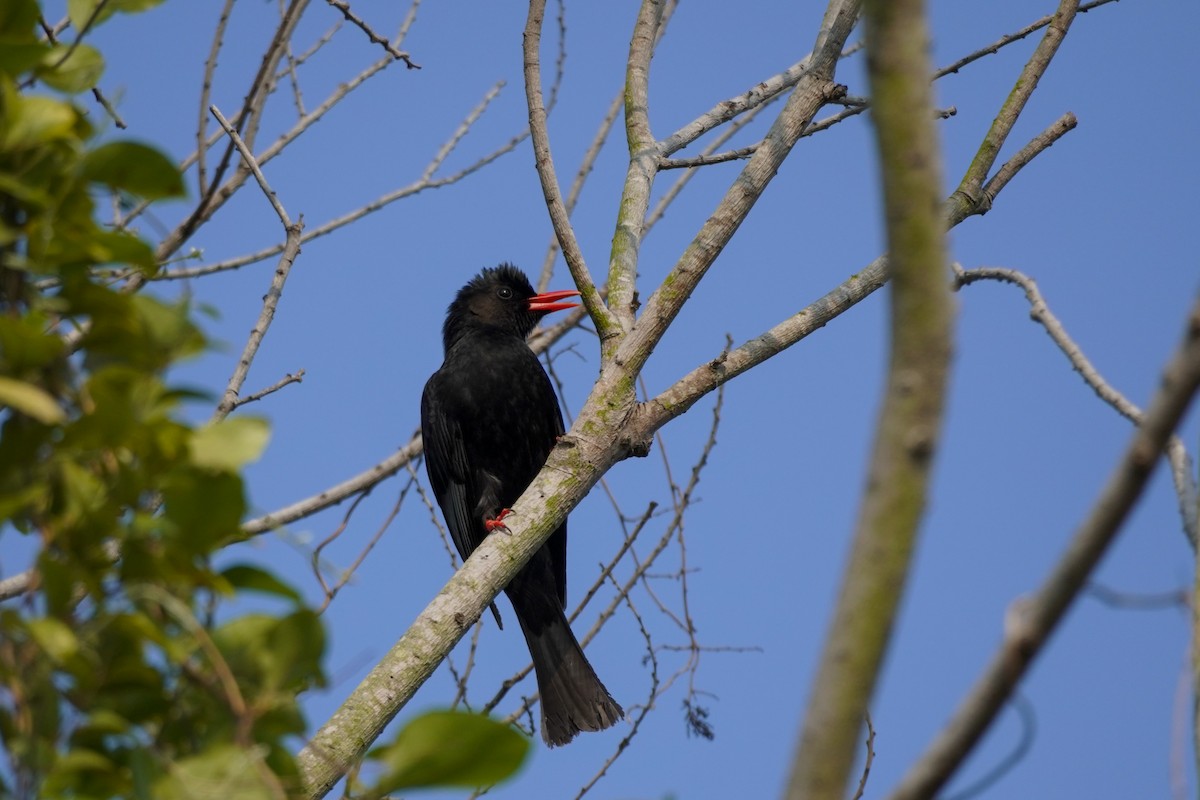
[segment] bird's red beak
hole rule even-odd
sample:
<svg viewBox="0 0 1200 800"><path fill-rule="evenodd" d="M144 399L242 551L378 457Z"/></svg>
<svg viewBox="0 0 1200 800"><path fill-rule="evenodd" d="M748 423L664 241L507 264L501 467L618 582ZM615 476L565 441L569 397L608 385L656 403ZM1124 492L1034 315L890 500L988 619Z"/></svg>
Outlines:
<svg viewBox="0 0 1200 800"><path fill-rule="evenodd" d="M530 311L546 313L578 307L579 303L567 302L555 302L561 299L581 295L577 290L563 290L543 293L529 298L527 307Z"/></svg>

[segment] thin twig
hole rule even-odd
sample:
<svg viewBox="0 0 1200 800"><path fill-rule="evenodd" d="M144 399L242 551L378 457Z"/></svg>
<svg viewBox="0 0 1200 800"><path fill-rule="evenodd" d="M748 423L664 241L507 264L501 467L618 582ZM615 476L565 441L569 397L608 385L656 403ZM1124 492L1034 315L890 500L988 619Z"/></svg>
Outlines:
<svg viewBox="0 0 1200 800"><path fill-rule="evenodd" d="M397 516L408 493L416 483L411 479L401 487L395 503L384 520L349 566L339 572L338 578L333 586L326 586L323 580L320 581L326 596L318 608L316 613L323 613L338 593L351 579ZM313 552L314 570L321 550L336 539L336 535L331 535ZM341 528L345 527L354 508L348 511ZM367 492L359 497L365 497Z"/></svg>
<svg viewBox="0 0 1200 800"><path fill-rule="evenodd" d="M290 218L268 183L251 151L234 128L214 104L209 110L219 122L222 128L234 143L244 162L255 178L263 192L276 212L285 228L293 227Z"/></svg>
<svg viewBox="0 0 1200 800"><path fill-rule="evenodd" d="M348 527L351 519L360 505L370 494L372 490L368 489L356 496L347 509L337 527L320 541L316 545L309 555L311 569L325 597L321 609L322 613L335 591L331 592L329 584L325 580L324 574L328 567L322 559L321 555L325 547L338 539Z"/></svg>
<svg viewBox="0 0 1200 800"><path fill-rule="evenodd" d="M381 46L394 60L403 61L408 69L421 69L420 65L412 61L409 53L396 49L387 38L380 36L363 20L352 12L348 3L343 0L326 0L327 3L341 12L347 21L359 28L368 38L372 43Z"/></svg>
<svg viewBox="0 0 1200 800"><path fill-rule="evenodd" d="M239 398L234 404L234 409L249 403L258 401L271 394L278 391L291 384L302 382L305 373L305 369L301 369L296 372L287 374L280 380L268 387L243 398Z"/></svg>
<svg viewBox="0 0 1200 800"><path fill-rule="evenodd" d="M980 213L984 213L989 209L994 198L1019 170L1077 126L1077 120L1074 114L1068 112L1031 140L1016 154L1002 165L993 177L989 179L983 187L979 205Z"/></svg>
<svg viewBox="0 0 1200 800"><path fill-rule="evenodd" d="M690 144L709 131L761 105L778 97L794 86L808 69L811 59L810 54L778 74L759 82L741 94L719 102L706 112L661 141L661 155L667 157Z"/></svg>
<svg viewBox="0 0 1200 800"><path fill-rule="evenodd" d="M580 790L575 796L575 800L580 800L607 772L619 757L625 752L640 729L642 723L654 705L654 700L657 695L658 683L658 664L650 634L645 625L644 621L629 597L626 593L622 598L637 624L646 644L647 653L646 660L650 666L650 685L647 701L632 718L629 731L621 739L612 755L607 758L596 773Z"/></svg>
<svg viewBox="0 0 1200 800"><path fill-rule="evenodd" d="M461 703L468 711L472 708L467 696L468 683L474 667L480 638L484 625L482 617L475 624L469 645L466 664L461 674L456 669L449 654L447 658L447 665L456 683L456 694L451 703L451 708L457 708Z"/></svg>
<svg viewBox="0 0 1200 800"><path fill-rule="evenodd" d="M981 777L963 789L941 796L940 800L969 800L982 794L995 785L1027 756L1031 749L1036 735L1036 716L1032 704L1018 693L1014 693L1010 705L1017 713L1020 724L1021 735L1013 751Z"/></svg>
<svg viewBox="0 0 1200 800"><path fill-rule="evenodd" d="M292 43L288 40L284 53L285 67L282 71L282 75L286 77L292 89L292 95L298 118L306 114L297 68L297 59L293 52ZM275 75L275 82L276 86L281 79L280 75ZM281 5L285 0L279 0Z"/></svg>
<svg viewBox="0 0 1200 800"><path fill-rule="evenodd" d="M207 181L207 150L216 139L209 140L207 130L211 91L217 65L217 59L223 44L225 33L235 0L225 0L214 31L209 53L204 64L202 84L198 107L199 111L196 138L196 155L198 194L202 196L208 192L209 188Z"/></svg>
<svg viewBox="0 0 1200 800"><path fill-rule="evenodd" d="M289 273L299 252L303 220L293 223L272 189L271 189L249 149L235 130L214 105L211 110L224 130L229 135L276 212L286 230L286 244L273 276L270 288L264 297L260 315L248 338L242 354L214 415L214 419L222 419L236 408L239 393L263 339L271 323Z"/></svg>
<svg viewBox="0 0 1200 800"><path fill-rule="evenodd" d="M587 177L589 176L602 149L610 134L623 103L623 92L618 91L610 103L592 140L584 154L575 177L568 191L565 206L568 215L572 214L580 196ZM559 246L557 236L552 234L549 242L537 285L538 291L545 291L548 287Z"/></svg>
<svg viewBox="0 0 1200 800"><path fill-rule="evenodd" d="M516 148L528 134L518 134L500 147L453 174L440 178L432 178L432 174L452 151L452 144L457 144L496 96L502 82L486 93L483 100L472 110L426 167L422 178L408 185L392 191L341 216L308 230L302 237L301 244L331 233L398 200L414 196L424 191L441 188L461 181ZM274 245L252 253L213 264L162 272L153 280L188 279L235 269L264 260L282 251L282 245ZM308 117L324 113L323 108L315 109ZM277 152L275 143L266 153ZM265 163L261 157L259 163Z"/></svg>
<svg viewBox="0 0 1200 800"><path fill-rule="evenodd" d="M1155 611L1173 608L1189 609L1191 601L1188 593L1185 589L1155 593L1135 593L1119 591L1095 581L1091 581L1086 586L1084 591L1106 606L1117 609L1147 611Z"/></svg>
<svg viewBox="0 0 1200 800"><path fill-rule="evenodd" d="M529 128L533 145L536 166L550 217L566 261L588 311L600 331L611 326L611 314L601 300L570 222L561 193L551 154L547 124L547 110L543 99L540 58L541 29L545 10L545 0L531 0L524 35L524 64L526 97L529 114Z"/></svg>
<svg viewBox="0 0 1200 800"><path fill-rule="evenodd" d="M934 80L948 75L956 73L965 66L987 55L995 54L1004 47L1026 37L1030 34L1050 24L1053 19L1053 15L1048 15L1011 34L1006 35L990 45L975 51L945 67L941 68L934 73ZM1116 0L1096 0L1079 6L1078 13L1083 13Z"/></svg>
<svg viewBox="0 0 1200 800"><path fill-rule="evenodd" d="M659 160L659 168L663 170L686 168L690 168L749 158L758 148L758 144L712 155L705 155L689 158L681 158L677 159L663 158Z"/></svg>
<svg viewBox="0 0 1200 800"><path fill-rule="evenodd" d="M865 742L865 759L857 790L851 800L860 800L864 794L865 788L873 762L874 756L874 746L875 732L869 711L865 716L864 720L867 731Z"/></svg>

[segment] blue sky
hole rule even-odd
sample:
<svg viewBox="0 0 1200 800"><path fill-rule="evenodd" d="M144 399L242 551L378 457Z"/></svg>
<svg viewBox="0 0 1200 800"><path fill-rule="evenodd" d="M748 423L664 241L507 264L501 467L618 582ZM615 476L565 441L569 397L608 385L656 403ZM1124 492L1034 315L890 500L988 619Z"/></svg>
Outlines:
<svg viewBox="0 0 1200 800"><path fill-rule="evenodd" d="M717 735L712 742L686 737L681 711L689 676L660 698L631 747L590 794L615 798L771 797L780 793L855 518L886 355L886 300L882 292L727 388L718 440L687 521L688 600L701 645L749 652L704 652L692 680ZM1080 16L1004 150L1003 159L1068 110L1080 124L1008 185L989 214L952 232L953 257L967 266L1008 266L1034 276L1055 313L1110 383L1140 405L1147 404L1199 287L1197 224L1197 5L1126 0ZM886 793L939 729L998 644L1005 609L1042 581L1089 507L1130 434L1130 426L1086 387L1040 328L1015 287L983 282L963 289L949 416L913 577L873 708L877 750L866 796ZM527 143L461 183L398 202L333 235L305 244L246 388L253 392L303 367L305 380L244 411L271 418L273 443L248 474L255 512L267 512L323 490L389 456L417 428L420 387L441 361L440 320L455 290L480 268L508 260L538 271L551 233ZM356 92L264 170L286 208L311 228L417 178L433 153L496 81L508 84L443 168L449 174L499 146L524 127L520 3L424 3L405 46L422 70L393 66ZM1184 610L1124 611L1082 597L1020 688L1037 721L1030 752L986 797L1164 797L1171 791L1173 747L1189 763L1190 739L1176 736L1189 640ZM821 296L883 251L869 120L864 115L801 143L652 357L644 378L655 393L721 350L726 333L741 343ZM658 137L799 59L813 42L820 3L682 3L652 65L650 118ZM306 702L313 724L324 720L437 591L450 569L425 507L410 497L354 579L329 607L331 687ZM149 14L111 20L94 38L110 62L102 84L136 136L182 158L193 148L202 66L220 4L172 2ZM568 3L566 80L549 128L561 182L567 184L620 82L636 3ZM1167 475L1161 469L1097 576L1118 592L1155 593L1187 588L1193 565ZM1039 34L936 83L937 102L958 112L940 124L948 188L956 184ZM208 330L225 348L179 370L178 380L220 392L270 281L274 259L160 291L186 291L218 312ZM944 65L1054 10L1050 1L933 2L934 62ZM643 296L664 275L740 167L706 167L645 241L639 271ZM614 750L625 726L549 752L538 743L526 771L493 797L572 797ZM192 240L207 264L281 241L277 218L256 188L248 187ZM593 272L604 271L625 161L619 128L597 162L573 221ZM211 98L228 116L237 109L270 31L274 2L237 4ZM638 626L625 612L587 650L600 675L626 709L645 702L650 679ZM345 504L228 554L269 564L320 600L307 553L342 521ZM622 537L607 497L596 489L571 516L570 595L577 601ZM299 73L309 108L381 54L348 26ZM527 659L520 635L486 626L468 699L479 705ZM627 515L670 501L658 446L648 459L620 463L607 479ZM403 483L395 478L375 488L325 557L345 568L384 521ZM599 363L593 336L575 331L556 361L568 409L580 408ZM708 432L708 401L662 431L676 481L683 484ZM1009 709L950 787L966 788L1016 748L1022 729ZM633 598L660 646L686 643L643 590ZM450 702L454 683L443 667L401 716ZM383 33L396 30L403 4L359 1L352 7ZM286 87L275 98L260 143L270 142L296 114ZM315 2L296 39L301 50L340 16ZM837 79L866 94L861 55L845 60ZM679 582L658 580L655 594L678 613ZM661 651L660 678L682 665L683 653ZM1194 454L1199 433L1194 409L1182 433ZM648 525L642 552L662 533L662 519ZM679 552L671 549L657 572L677 571ZM574 627L582 635L601 606L594 604ZM156 214L170 228L179 208L167 206ZM752 144L762 120L733 143ZM551 288L570 285L562 266ZM657 196L674 181L660 175Z"/></svg>

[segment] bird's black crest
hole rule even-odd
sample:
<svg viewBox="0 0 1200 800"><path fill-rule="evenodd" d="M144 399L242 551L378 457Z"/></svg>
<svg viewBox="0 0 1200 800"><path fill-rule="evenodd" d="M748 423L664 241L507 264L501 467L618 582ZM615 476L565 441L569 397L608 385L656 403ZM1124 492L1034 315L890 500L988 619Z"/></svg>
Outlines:
<svg viewBox="0 0 1200 800"><path fill-rule="evenodd" d="M524 305L514 305L506 309L493 305L489 308L477 304L479 298L494 294L501 286L511 288L514 297L522 300L535 296L535 291L524 272L511 263L504 262L495 267L484 268L461 288L448 308L443 330L444 347L448 351L461 333L475 323L482 316L488 323L511 329L514 334L523 338L531 331L540 315L529 312Z"/></svg>
<svg viewBox="0 0 1200 800"><path fill-rule="evenodd" d="M531 283L525 273L518 267L508 262L503 262L497 266L482 269L480 273L469 281L458 293L459 299L497 284L507 284L524 296L533 296L535 293Z"/></svg>

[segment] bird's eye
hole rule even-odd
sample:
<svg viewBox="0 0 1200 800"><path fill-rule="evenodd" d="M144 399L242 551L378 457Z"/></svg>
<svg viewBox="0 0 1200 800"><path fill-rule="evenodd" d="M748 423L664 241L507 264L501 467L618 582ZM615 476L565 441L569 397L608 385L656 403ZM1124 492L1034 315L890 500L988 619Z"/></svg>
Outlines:
<svg viewBox="0 0 1200 800"><path fill-rule="evenodd" d="M502 286L497 291L497 295L500 299L505 300L513 299L514 293L512 289L506 286Z"/></svg>

